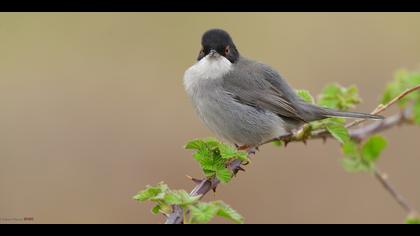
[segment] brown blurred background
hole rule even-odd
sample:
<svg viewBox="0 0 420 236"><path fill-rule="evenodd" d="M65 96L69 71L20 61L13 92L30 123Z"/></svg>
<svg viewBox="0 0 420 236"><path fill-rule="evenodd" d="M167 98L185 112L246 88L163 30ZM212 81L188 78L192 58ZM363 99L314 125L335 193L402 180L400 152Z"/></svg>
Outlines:
<svg viewBox="0 0 420 236"><path fill-rule="evenodd" d="M318 94L326 83L337 82L345 85L358 84L364 102L357 110L370 111L375 107L387 81L391 80L395 71L400 68L415 69L420 66L420 14L369 13L95 13L1 13L0 21L0 217L34 217L34 223L162 223L163 217L150 214L151 203L139 204L130 198L147 184L154 184L163 180L173 188L190 190L193 185L184 175L201 176L200 169L187 150L182 148L188 139L212 136L196 116L184 91L182 80L184 71L193 64L200 48L200 36L206 30L213 27L223 28L230 32L242 54L271 65L279 70L294 87L308 89L314 94ZM371 175L365 174L348 174L341 168L339 144L331 140L324 146L321 141L311 141L308 145L292 144L285 150L270 145L264 146L247 170L231 183L220 187L217 194L206 196L207 200L222 199L244 215L247 223L402 223L406 214ZM420 136L418 127L401 127L384 133L391 141L378 166L387 172L396 186L416 207L420 209L420 157L416 148Z"/></svg>

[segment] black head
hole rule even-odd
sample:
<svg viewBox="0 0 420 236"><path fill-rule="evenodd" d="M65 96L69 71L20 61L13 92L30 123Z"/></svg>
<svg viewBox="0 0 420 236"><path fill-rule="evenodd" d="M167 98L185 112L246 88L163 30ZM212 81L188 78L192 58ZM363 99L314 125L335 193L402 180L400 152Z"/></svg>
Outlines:
<svg viewBox="0 0 420 236"><path fill-rule="evenodd" d="M227 32L221 29L211 29L204 33L202 37L202 48L198 56L198 61L207 55L213 50L230 61L232 63L236 62L239 58L239 53L230 36Z"/></svg>

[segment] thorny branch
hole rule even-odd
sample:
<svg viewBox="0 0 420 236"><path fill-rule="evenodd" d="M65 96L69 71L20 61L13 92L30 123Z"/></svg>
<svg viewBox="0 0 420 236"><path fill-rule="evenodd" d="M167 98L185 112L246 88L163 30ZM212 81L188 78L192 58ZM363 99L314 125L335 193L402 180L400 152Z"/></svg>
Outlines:
<svg viewBox="0 0 420 236"><path fill-rule="evenodd" d="M411 124L411 108L409 107L397 113L382 120L371 123L362 127L353 128L366 120L357 120L345 126L349 129L349 134L352 139L356 141L360 141L368 137L373 134L378 133L398 125L407 124ZM412 215L417 215L417 212L407 201L393 186L389 181L387 175L374 168L374 175L382 185L391 195L408 214ZM197 196L201 195L202 197L212 190L215 191L220 182L216 177L201 180L189 177L192 180L197 184L190 194L192 196ZM333 137L325 130L319 130L311 133L309 137L297 137L295 136L281 138L275 140L287 142L306 142L306 139L325 139ZM378 114L384 111L409 94L420 89L420 85L419 85L405 91L385 105L380 105L370 114ZM167 216L165 224L182 224L184 215L182 209L178 206L173 206L173 213ZM235 175L236 175L238 171L243 170L241 161L236 159L228 165ZM271 140L260 145L262 145L275 141Z"/></svg>

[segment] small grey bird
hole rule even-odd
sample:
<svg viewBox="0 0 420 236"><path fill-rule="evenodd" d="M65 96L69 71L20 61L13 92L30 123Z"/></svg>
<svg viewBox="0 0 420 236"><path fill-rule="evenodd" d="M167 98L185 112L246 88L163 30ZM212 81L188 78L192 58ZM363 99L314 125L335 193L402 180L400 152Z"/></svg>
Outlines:
<svg viewBox="0 0 420 236"><path fill-rule="evenodd" d="M331 117L337 117L371 119L384 119L380 116L362 113L338 111L307 103L302 100L276 70L265 64L251 60L241 56L229 34L225 31L220 29L210 29L202 35L202 48L199 53L196 63L186 70L184 77L184 83L186 91L189 96L198 115L207 127L223 139L243 149L251 149L256 148L261 144L273 139L291 135L306 123Z"/></svg>

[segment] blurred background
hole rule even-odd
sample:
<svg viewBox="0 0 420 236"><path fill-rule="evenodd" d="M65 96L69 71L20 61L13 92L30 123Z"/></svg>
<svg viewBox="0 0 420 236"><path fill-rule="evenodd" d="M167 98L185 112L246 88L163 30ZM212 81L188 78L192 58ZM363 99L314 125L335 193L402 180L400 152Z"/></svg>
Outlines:
<svg viewBox="0 0 420 236"><path fill-rule="evenodd" d="M198 119L183 88L182 78L185 70L194 63L200 48L200 35L209 28L218 27L230 32L241 54L274 66L296 88L307 89L317 95L327 83L336 82L346 86L356 84L364 101L356 110L368 112L375 108L387 82L398 68L418 69L420 64L420 14L410 13L131 13L0 13L0 218L15 217L34 217L33 223L162 223L164 218L150 214L152 204L135 202L131 197L140 189L163 180L175 189L192 189L193 185L184 175L201 176L199 166L183 146L190 139L214 136ZM341 153L337 142L310 141L307 146L292 143L285 149L269 145L263 146L251 165L228 185L220 185L217 194L208 194L206 200L222 199L243 214L247 223L402 223L406 214L375 179L368 174L347 174L339 163ZM378 166L389 174L392 182L416 207L420 209L420 158L417 149L420 127L400 127L383 133L391 141Z"/></svg>

